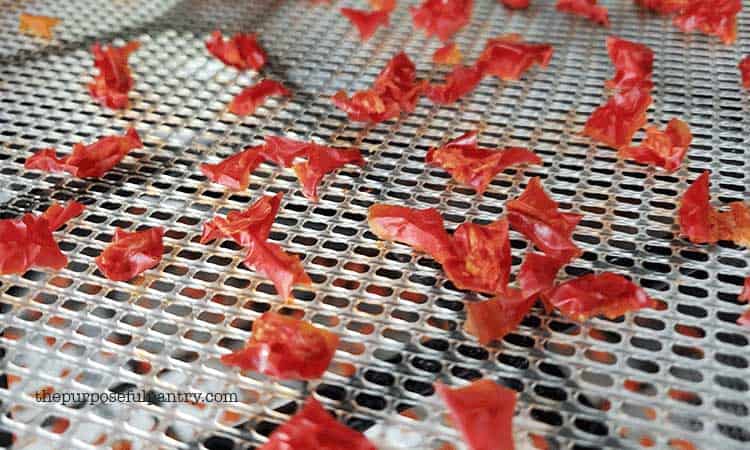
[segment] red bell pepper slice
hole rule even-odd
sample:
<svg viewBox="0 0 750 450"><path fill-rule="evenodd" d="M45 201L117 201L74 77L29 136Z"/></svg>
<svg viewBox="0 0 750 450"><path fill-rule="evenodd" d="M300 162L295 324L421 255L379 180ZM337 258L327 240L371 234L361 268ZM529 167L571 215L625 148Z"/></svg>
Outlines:
<svg viewBox="0 0 750 450"><path fill-rule="evenodd" d="M222 237L232 238L239 246L249 247L254 239L265 240L269 237L270 230L279 209L283 193L278 193L273 196L264 196L244 211L240 212L231 211L226 218L216 217L204 224L200 242L204 244Z"/></svg>
<svg viewBox="0 0 750 450"><path fill-rule="evenodd" d="M543 68L547 67L553 55L553 49L551 45L545 44L535 44L523 42L519 34L509 34L500 37L488 40L483 51L476 64L486 75L492 75L504 80L519 80L524 73L536 64Z"/></svg>
<svg viewBox="0 0 750 450"><path fill-rule="evenodd" d="M740 316L737 320L738 325L750 328L750 308L749 308L742 314Z"/></svg>
<svg viewBox="0 0 750 450"><path fill-rule="evenodd" d="M605 86L609 88L626 90L631 88L638 87L645 89L650 89L654 86L651 78L653 70L654 53L648 46L619 38L614 36L609 36L606 42L609 56L614 66L616 71L613 79L605 81Z"/></svg>
<svg viewBox="0 0 750 450"><path fill-rule="evenodd" d="M528 149L512 147L501 150L495 150L477 147L477 131L471 131L449 142L443 147L430 149L426 156L426 163L441 167L451 174L454 179L460 183L474 188L478 194L482 194L495 176L510 166L527 163L541 165L542 161L539 157Z"/></svg>
<svg viewBox="0 0 750 450"><path fill-rule="evenodd" d="M85 209L84 205L75 201L71 201L62 206L57 203L53 203L41 216L48 221L49 231L55 231L68 222L69 220L82 214Z"/></svg>
<svg viewBox="0 0 750 450"><path fill-rule="evenodd" d="M739 301L750 302L750 276L749 276L745 279L743 289L739 295L738 294L738 299Z"/></svg>
<svg viewBox="0 0 750 450"><path fill-rule="evenodd" d="M586 122L583 134L595 140L617 149L629 145L634 134L645 125L647 118L647 111L652 101L652 97L647 89L635 88L615 93L606 103L595 110Z"/></svg>
<svg viewBox="0 0 750 450"><path fill-rule="evenodd" d="M361 154L359 149L347 149L335 148L312 144L309 148L307 154L308 158L307 161L294 164L294 170L302 186L303 195L307 198L313 201L318 201L317 187L322 179L325 175L338 169L347 164L352 164L363 166L365 162Z"/></svg>
<svg viewBox="0 0 750 450"><path fill-rule="evenodd" d="M744 57L740 62L738 66L741 75L742 85L745 89L750 89L750 55Z"/></svg>
<svg viewBox="0 0 750 450"><path fill-rule="evenodd" d="M515 391L499 385L488 379L481 379L461 388L450 388L439 382L435 384L435 389L449 410L452 422L459 430L470 450L514 450L512 425L517 395Z"/></svg>
<svg viewBox="0 0 750 450"><path fill-rule="evenodd" d="M95 260L97 266L108 279L115 281L128 281L143 272L158 265L162 258L164 252L163 239L164 230L160 227L155 227L136 232L130 232L117 228L112 241Z"/></svg>
<svg viewBox="0 0 750 450"><path fill-rule="evenodd" d="M673 20L674 26L687 33L695 31L699 31L705 34L719 37L724 44L731 44L736 41L737 33L737 16L742 8L742 0L689 0Z"/></svg>
<svg viewBox="0 0 750 450"><path fill-rule="evenodd" d="M473 0L425 0L422 4L410 8L413 22L415 28L423 29L427 37L435 35L442 41L447 41L454 34L470 22L473 6Z"/></svg>
<svg viewBox="0 0 750 450"><path fill-rule="evenodd" d="M608 272L597 274L589 274L567 281L556 286L551 290L542 293L543 300L548 304L556 308L565 316L581 321L596 315L602 315L613 320L629 311L634 311L643 308L654 308L656 304L646 293L643 289L621 275Z"/></svg>
<svg viewBox="0 0 750 450"><path fill-rule="evenodd" d="M19 17L19 31L25 33L45 39L51 39L53 36L53 28L58 25L61 21L59 18L37 15L33 15L25 13L21 13Z"/></svg>
<svg viewBox="0 0 750 450"><path fill-rule="evenodd" d="M456 65L461 63L463 57L461 52L459 48L456 43L451 42L437 49L434 53L432 57L432 61L436 64L449 65Z"/></svg>
<svg viewBox="0 0 750 450"><path fill-rule="evenodd" d="M104 106L114 109L122 109L128 106L128 94L134 83L128 63L128 59L131 53L138 49L141 44L137 41L132 41L121 47L108 46L102 47L96 42L92 48L95 67L99 69L99 73L88 86L91 96Z"/></svg>
<svg viewBox="0 0 750 450"><path fill-rule="evenodd" d="M368 213L368 223L373 233L383 240L400 242L410 246L418 251L427 253L437 261L442 263L453 254L453 244L451 236L445 230L443 220L439 212L435 208L417 209L401 206L381 204L375 204L370 207Z"/></svg>
<svg viewBox="0 0 750 450"><path fill-rule="evenodd" d="M380 10L370 11L347 8L341 8L341 13L357 28L361 41L366 41L371 37L372 37L379 27L389 25L390 10Z"/></svg>
<svg viewBox="0 0 750 450"><path fill-rule="evenodd" d="M339 339L337 335L324 329L316 327L309 322L272 312L266 312L253 322L251 337L242 350L221 356L221 362L226 365L261 373L278 379L311 380L320 378L329 366L338 345Z"/></svg>
<svg viewBox="0 0 750 450"><path fill-rule="evenodd" d="M265 79L258 83L242 90L239 94L235 96L229 106L229 111L239 116L252 115L259 106L264 103L268 97L289 96L293 94L278 81Z"/></svg>
<svg viewBox="0 0 750 450"><path fill-rule="evenodd" d="M524 297L520 290L508 287L507 291L489 300L478 302L467 303L467 320L465 324L465 331L470 334L476 336L482 345L489 345L493 340L500 339L517 328L531 309L535 301L535 297Z"/></svg>
<svg viewBox="0 0 750 450"><path fill-rule="evenodd" d="M655 127L646 127L646 137L639 146L621 148L618 153L621 157L634 160L640 163L653 165L661 167L670 172L676 171L680 166L692 140L692 136L688 124L674 117L668 124L664 132Z"/></svg>
<svg viewBox="0 0 750 450"><path fill-rule="evenodd" d="M597 0L558 0L556 6L557 10L563 12L573 14L587 19L600 25L607 27L609 26L608 9L597 5Z"/></svg>
<svg viewBox="0 0 750 450"><path fill-rule="evenodd" d="M532 298L539 294L552 288L558 272L567 262L544 254L533 252L527 252L520 268L517 280L521 288L521 293L524 298Z"/></svg>
<svg viewBox="0 0 750 450"><path fill-rule="evenodd" d="M206 48L213 56L220 60L225 64L240 70L252 69L257 71L263 67L267 61L267 55L257 41L257 36L253 34L236 33L231 39L224 41L221 31L216 30L206 42Z"/></svg>
<svg viewBox="0 0 750 450"><path fill-rule="evenodd" d="M533 244L547 255L558 260L567 262L581 255L581 250L571 239L573 231L582 217L580 214L563 213L558 210L558 204L547 196L538 177L534 177L520 196L507 202L506 206L508 218L511 227L526 236Z"/></svg>
<svg viewBox="0 0 750 450"><path fill-rule="evenodd" d="M518 10L523 9L527 9L530 4L530 0L497 0L501 3L506 7L510 9Z"/></svg>
<svg viewBox="0 0 750 450"><path fill-rule="evenodd" d="M474 90L482 80L484 76L483 70L476 66L461 66L453 69L447 76L444 84L429 84L426 89L425 94L431 101L437 104L449 104L454 103L461 98Z"/></svg>
<svg viewBox="0 0 750 450"><path fill-rule="evenodd" d="M44 149L29 157L25 163L25 168L54 172L65 171L79 178L99 178L115 166L132 150L143 146L139 136L134 128L129 128L124 136L106 136L92 144L86 145L79 143L75 144L70 155L62 158L57 158L54 149Z"/></svg>
<svg viewBox="0 0 750 450"><path fill-rule="evenodd" d="M460 225L456 230L453 236L453 254L442 264L447 276L457 288L493 294L504 292L507 286L512 262L507 220L501 219L487 225L480 225L468 222Z"/></svg>
<svg viewBox="0 0 750 450"><path fill-rule="evenodd" d="M263 159L260 153L261 146L249 147L242 151L227 158L216 164L204 163L200 165L201 172L210 180L214 182L225 186L233 190L245 190L249 184L249 175L259 166Z"/></svg>
<svg viewBox="0 0 750 450"><path fill-rule="evenodd" d="M278 244L251 238L244 264L249 268L261 274L272 281L278 294L286 301L291 301L292 286L297 285L310 285L312 281L305 271L298 256L286 253Z"/></svg>
<svg viewBox="0 0 750 450"><path fill-rule="evenodd" d="M301 411L296 414L287 422L278 427L270 436L268 441L258 450L377 450L375 446L362 434L345 426L333 418L313 397L309 397Z"/></svg>

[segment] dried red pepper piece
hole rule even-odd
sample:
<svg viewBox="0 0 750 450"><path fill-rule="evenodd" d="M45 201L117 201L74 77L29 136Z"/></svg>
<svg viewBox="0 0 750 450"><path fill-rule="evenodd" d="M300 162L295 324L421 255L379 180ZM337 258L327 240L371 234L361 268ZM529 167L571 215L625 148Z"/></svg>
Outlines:
<svg viewBox="0 0 750 450"><path fill-rule="evenodd" d="M597 5L597 0L558 0L556 6L557 10L583 17L600 25L607 27L609 26L608 9Z"/></svg>
<svg viewBox="0 0 750 450"><path fill-rule="evenodd" d="M267 161L273 162L279 166L288 168L292 167L294 159L298 157L302 157L306 155L311 144L307 142L295 140L279 136L266 136L264 140L265 144L261 150L261 156Z"/></svg>
<svg viewBox="0 0 750 450"><path fill-rule="evenodd" d="M470 334L476 336L482 345L487 345L496 339L500 339L517 328L531 309L535 301L535 297L524 297L520 290L508 287L507 291L489 300L478 302L467 303L467 320L465 324L465 331Z"/></svg>
<svg viewBox="0 0 750 450"><path fill-rule="evenodd" d="M33 267L45 267L58 270L66 266L68 261L66 256L62 253L52 233L70 219L80 214L83 210L84 206L76 202L69 202L64 206L54 203L41 215L37 216L28 213L17 219L0 219L0 274L21 274Z"/></svg>
<svg viewBox="0 0 750 450"><path fill-rule="evenodd" d="M750 247L750 207L745 203L737 201L728 204L730 210L718 213L720 235L719 238L723 240L729 240L740 246Z"/></svg>
<svg viewBox="0 0 750 450"><path fill-rule="evenodd" d="M508 201L506 205L508 219L511 226L529 239L533 244L547 255L558 260L567 262L581 255L581 250L571 239L573 231L582 217L580 214L563 213L558 210L558 204L547 196L538 177L534 177L520 196L513 200Z"/></svg>
<svg viewBox="0 0 750 450"><path fill-rule="evenodd" d="M258 450L306 450L310 449L329 450L377 450L375 446L362 434L345 426L336 420L327 412L315 398L309 397L301 411L296 414L287 422L278 427L270 436L268 441Z"/></svg>
<svg viewBox="0 0 750 450"><path fill-rule="evenodd" d="M396 117L403 112L411 112L415 109L417 101L425 89L427 82L416 80L416 67L404 52L396 55L381 72L375 81L372 89L356 92L350 99L344 91L337 92L332 98L334 105L346 113L350 120L357 121L378 123Z"/></svg>
<svg viewBox="0 0 750 450"><path fill-rule="evenodd" d="M347 8L341 8L341 13L356 27L362 41L367 41L376 32L379 27L389 25L390 10L380 10L370 11Z"/></svg>
<svg viewBox="0 0 750 450"><path fill-rule="evenodd" d="M19 32L30 34L34 36L46 39L51 39L53 35L53 28L58 25L61 21L59 18L23 13L19 16Z"/></svg>
<svg viewBox="0 0 750 450"><path fill-rule="evenodd" d="M363 166L365 162L361 154L359 149L349 149L335 148L312 144L308 149L307 154L308 158L307 161L294 164L294 170L302 186L303 195L314 202L318 200L317 188L320 182L325 175L338 169L347 164L352 164Z"/></svg>
<svg viewBox="0 0 750 450"><path fill-rule="evenodd" d="M553 47L547 44L535 44L523 42L519 34L510 34L488 40L483 51L476 64L486 75L493 75L503 80L519 80L523 74L535 64L543 68L547 67L553 55Z"/></svg>
<svg viewBox="0 0 750 450"><path fill-rule="evenodd" d="M373 10L382 11L393 11L397 5L396 0L369 0L369 3Z"/></svg>
<svg viewBox="0 0 750 450"><path fill-rule="evenodd" d="M527 9L530 4L530 0L497 0L501 3L506 7L510 9Z"/></svg>
<svg viewBox="0 0 750 450"><path fill-rule="evenodd" d="M257 41L257 36L253 34L236 33L231 39L224 41L221 31L216 30L206 42L206 48L210 53L225 64L240 70L252 69L257 71L263 67L267 61L267 55Z"/></svg>
<svg viewBox="0 0 750 450"><path fill-rule="evenodd" d="M737 33L737 16L742 8L742 0L689 0L673 20L674 26L687 33L697 30L705 34L719 37L724 44L731 44L736 41Z"/></svg>
<svg viewBox="0 0 750 450"><path fill-rule="evenodd" d="M273 196L264 196L244 211L240 212L233 211L227 214L226 218L216 217L204 224L200 243L206 243L222 237L228 237L235 241L238 245L246 247L250 246L253 239L265 240L269 237L270 230L280 206L283 193L278 193Z"/></svg>
<svg viewBox="0 0 750 450"><path fill-rule="evenodd" d="M750 55L743 57L738 66L739 70L740 70L742 82L742 86L746 89L750 89Z"/></svg>
<svg viewBox="0 0 750 450"><path fill-rule="evenodd" d="M134 128L129 128L124 136L106 136L92 144L86 145L79 143L75 144L70 155L62 158L57 158L54 149L45 149L28 158L24 168L55 172L65 171L79 178L97 178L102 176L120 162L130 151L143 145L138 134Z"/></svg>
<svg viewBox="0 0 750 450"><path fill-rule="evenodd" d="M442 264L447 276L457 288L493 294L501 293L506 289L510 273L511 263L511 255L510 242L508 236L508 223L506 219L500 219L488 225L480 225L472 223L463 223L456 230L453 236L453 254Z"/></svg>
<svg viewBox="0 0 750 450"><path fill-rule="evenodd" d="M567 261L543 254L534 252L528 252L525 256L519 271L517 280L521 288L521 293L524 298L532 298L536 295L546 291L553 287L556 276L559 271L567 262Z"/></svg>
<svg viewBox="0 0 750 450"><path fill-rule="evenodd" d="M615 93L608 101L593 112L586 123L583 134L595 140L614 148L619 148L629 145L634 134L647 122L647 111L653 99L647 89L634 88L628 90Z"/></svg>
<svg viewBox="0 0 750 450"><path fill-rule="evenodd" d="M451 42L437 49L434 53L432 57L432 61L436 64L451 65L456 65L461 63L463 57L461 52L459 48L456 43Z"/></svg>
<svg viewBox="0 0 750 450"><path fill-rule="evenodd" d="M279 296L288 301L292 298L291 294L293 285L309 285L313 282L306 273L298 256L287 253L277 244L256 239L251 239L247 254L243 264L261 274L272 281Z"/></svg>
<svg viewBox="0 0 750 450"><path fill-rule="evenodd" d="M453 252L451 236L445 231L443 220L439 212L435 208L419 209L383 204L375 204L369 208L368 217L369 226L373 233L383 240L400 242L410 246L416 250L430 255L437 261L441 263L451 256Z"/></svg>
<svg viewBox="0 0 750 450"><path fill-rule="evenodd" d="M126 281L159 264L164 253L163 238L164 230L160 227L155 227L136 232L130 232L117 228L112 241L95 260L97 266L108 279L116 281Z"/></svg>
<svg viewBox="0 0 750 450"><path fill-rule="evenodd" d="M423 29L427 37L435 35L442 41L447 41L454 34L469 23L471 17L473 5L473 0L425 0L422 4L409 8L415 28Z"/></svg>
<svg viewBox="0 0 750 450"><path fill-rule="evenodd" d="M668 124L664 132L655 127L650 126L646 128L646 137L638 146L622 148L618 152L621 157L634 160L640 163L659 166L670 172L677 170L681 164L692 140L692 136L688 124L674 117Z"/></svg>
<svg viewBox="0 0 750 450"><path fill-rule="evenodd" d="M214 182L225 186L233 190L245 190L249 184L249 175L263 162L263 158L260 153L261 146L250 147L215 164L204 163L200 165L201 172L210 180Z"/></svg>
<svg viewBox="0 0 750 450"><path fill-rule="evenodd" d="M243 116L253 114L258 107L265 102L266 98L273 96L290 96L293 94L278 81L265 79L254 85L246 88L236 95L229 106L229 111L237 115Z"/></svg>
<svg viewBox="0 0 750 450"><path fill-rule="evenodd" d="M512 424L517 395L515 391L499 385L488 379L480 379L464 387L451 389L439 382L435 384L435 389L449 410L452 422L459 430L470 450L514 450Z"/></svg>
<svg viewBox="0 0 750 450"><path fill-rule="evenodd" d="M243 349L220 357L223 364L257 372L279 379L310 380L320 378L329 366L338 345L339 339L337 335L324 329L313 326L310 322L272 312L266 312L253 322L251 337Z"/></svg>
<svg viewBox="0 0 750 450"><path fill-rule="evenodd" d="M500 150L495 150L477 147L477 131L471 131L449 142L443 147L430 149L426 156L426 163L439 166L446 170L459 183L470 186L477 190L477 193L482 194L495 176L510 166L518 164L542 164L542 160L528 149L513 147Z"/></svg>
<svg viewBox="0 0 750 450"><path fill-rule="evenodd" d="M738 294L738 299L739 301L750 302L750 276L749 276L745 279L743 289L739 295Z"/></svg>
<svg viewBox="0 0 750 450"><path fill-rule="evenodd" d="M669 14L678 12L687 4L688 0L635 0L635 3L645 9L651 10L661 14Z"/></svg>
<svg viewBox="0 0 750 450"><path fill-rule="evenodd" d="M608 272L597 274L589 274L567 281L556 286L552 290L541 293L546 303L557 308L564 316L583 321L593 316L602 315L613 320L629 311L634 311L643 308L653 308L657 304L646 293L643 289L621 275Z"/></svg>
<svg viewBox="0 0 750 450"><path fill-rule="evenodd" d="M101 47L99 43L95 43L92 48L95 67L99 69L99 73L88 86L89 91L93 98L103 105L113 109L122 109L128 106L128 94L134 83L128 63L128 59L131 53L138 49L141 44L137 41L132 41L121 47L107 46Z"/></svg>
<svg viewBox="0 0 750 450"><path fill-rule="evenodd" d="M738 325L750 328L750 309L747 309L737 320Z"/></svg>
<svg viewBox="0 0 750 450"><path fill-rule="evenodd" d="M48 221L49 229L51 231L57 230L71 219L80 215L85 210L85 206L82 204L74 201L70 201L63 206L57 203L53 203L41 216Z"/></svg>
<svg viewBox="0 0 750 450"><path fill-rule="evenodd" d="M483 70L476 66L463 66L454 68L452 72L448 74L443 84L431 84L427 86L425 93L428 98L433 102L437 104L450 104L455 102L465 95L473 91L480 82L484 76Z"/></svg>
<svg viewBox="0 0 750 450"><path fill-rule="evenodd" d="M653 70L654 53L648 46L619 38L614 36L609 36L606 42L609 56L616 70L615 75L612 79L605 82L606 87L614 89L628 89L636 87L647 89L651 89L653 85L651 78Z"/></svg>

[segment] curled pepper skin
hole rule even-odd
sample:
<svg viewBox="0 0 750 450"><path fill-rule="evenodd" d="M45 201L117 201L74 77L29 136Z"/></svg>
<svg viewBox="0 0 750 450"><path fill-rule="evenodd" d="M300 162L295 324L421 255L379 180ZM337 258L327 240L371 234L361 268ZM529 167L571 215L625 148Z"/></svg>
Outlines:
<svg viewBox="0 0 750 450"><path fill-rule="evenodd" d="M113 240L95 260L97 266L108 279L115 281L128 281L145 271L158 265L162 258L164 252L163 239L164 230L160 227L155 227L136 232L128 232L119 228L116 229Z"/></svg>
<svg viewBox="0 0 750 450"><path fill-rule="evenodd" d="M553 287L558 271L568 262L545 254L533 252L528 252L524 258L517 279L521 288L521 293L524 298L535 297L536 295L546 291Z"/></svg>
<svg viewBox="0 0 750 450"><path fill-rule="evenodd" d="M456 230L453 236L453 254L442 264L447 276L459 289L464 289L492 294L504 292L508 283L512 261L508 231L508 223L506 219L500 219L488 225L480 225L472 223L461 224Z"/></svg>
<svg viewBox="0 0 750 450"><path fill-rule="evenodd" d="M464 387L458 388L451 388L439 382L435 384L435 389L449 411L453 424L460 432L470 450L514 450L512 424L517 395L515 391L500 385L489 379L480 379Z"/></svg>
<svg viewBox="0 0 750 450"><path fill-rule="evenodd" d="M274 80L264 79L258 83L242 90L232 101L229 106L229 111L240 116L252 115L255 111L268 97L291 96L292 92L287 89L280 83Z"/></svg>
<svg viewBox="0 0 750 450"><path fill-rule="evenodd" d="M636 87L649 90L654 86L651 78L653 70L654 53L648 46L619 38L615 36L608 36L606 43L609 56L614 66L616 71L613 79L605 81L606 88L627 90Z"/></svg>
<svg viewBox="0 0 750 450"><path fill-rule="evenodd" d="M418 6L411 7L410 11L415 28L423 29L426 36L436 36L442 41L447 41L457 32L470 22L473 6L473 0L426 0Z"/></svg>
<svg viewBox="0 0 750 450"><path fill-rule="evenodd" d="M122 109L127 107L129 103L128 92L132 89L134 82L128 62L129 55L140 47L140 42L132 41L122 47L108 46L102 47L99 43L95 43L91 49L94 56L94 65L100 72L88 86L91 96L102 105L112 109Z"/></svg>
<svg viewBox="0 0 750 450"><path fill-rule="evenodd" d="M292 298L292 289L294 285L311 285L312 281L305 271L301 261L298 256L287 253L277 244L258 239L252 239L249 246L244 262L247 267L261 274L272 281L279 296L289 303Z"/></svg>
<svg viewBox="0 0 750 450"><path fill-rule="evenodd" d="M647 89L635 88L615 93L606 103L595 110L586 122L583 134L608 146L618 149L629 145L634 134L645 125L647 118L647 111L652 101L652 97Z"/></svg>
<svg viewBox="0 0 750 450"><path fill-rule="evenodd" d="M236 366L243 370L251 370L282 380L311 380L320 378L329 366L338 345L339 339L337 335L324 329L313 326L310 322L272 312L266 312L253 322L251 337L243 349L221 357L222 363L229 366Z"/></svg>
<svg viewBox="0 0 750 450"><path fill-rule="evenodd" d="M742 86L746 89L750 89L750 55L744 57L740 62L738 66L741 76L741 80Z"/></svg>
<svg viewBox="0 0 750 450"><path fill-rule="evenodd" d="M23 13L19 17L19 31L28 34L45 39L51 39L53 36L53 28L57 26L61 21L60 19L53 17L38 15L34 15Z"/></svg>
<svg viewBox="0 0 750 450"><path fill-rule="evenodd" d="M467 320L465 326L465 331L470 334L476 336L482 345L488 345L494 340L500 339L517 328L534 305L535 297L524 297L520 290L508 287L507 291L489 300L478 302L467 303Z"/></svg>
<svg viewBox="0 0 750 450"><path fill-rule="evenodd" d="M743 289L739 295L738 294L738 299L739 301L750 302L750 276L748 276L744 281Z"/></svg>
<svg viewBox="0 0 750 450"><path fill-rule="evenodd" d="M260 450L377 450L375 446L362 434L345 426L333 418L314 397L309 397L306 401L304 407L287 422L278 427L269 437L268 442L258 449Z"/></svg>
<svg viewBox="0 0 750 450"><path fill-rule="evenodd" d="M362 41L367 41L373 36L379 27L389 25L390 10L378 10L372 11L360 10L349 8L341 8L341 14L347 18L356 28Z"/></svg>
<svg viewBox="0 0 750 450"><path fill-rule="evenodd" d="M324 176L348 164L363 166L365 162L358 149L347 149L327 147L318 145L314 145L307 152L308 157L306 161L294 164L293 168L302 186L303 195L307 198L315 202L319 200L317 189Z"/></svg>
<svg viewBox="0 0 750 450"><path fill-rule="evenodd" d="M673 118L668 124L664 132L652 126L646 128L646 138L637 146L621 148L618 153L621 157L634 160L640 163L652 165L664 168L668 172L675 172L680 166L693 139L688 125L679 119Z"/></svg>
<svg viewBox="0 0 750 450"><path fill-rule="evenodd" d="M542 293L542 297L545 303L558 309L564 316L583 321L593 316L600 315L613 319L618 317L629 311L655 307L655 301L650 298L644 290L623 276L608 272L597 274L589 274L561 283L550 290Z"/></svg>
<svg viewBox="0 0 750 450"><path fill-rule="evenodd" d="M227 65L243 71L250 69L258 71L267 63L267 55L257 41L257 36L254 34L236 33L231 39L224 40L221 31L215 30L205 44L208 51L215 57Z"/></svg>
<svg viewBox="0 0 750 450"><path fill-rule="evenodd" d="M554 50L550 44L538 44L523 42L521 36L517 34L508 34L487 41L485 47L476 64L485 76L491 75L507 81L519 80L523 74L536 64L545 69L551 60Z"/></svg>
<svg viewBox="0 0 750 450"><path fill-rule="evenodd" d="M437 49L434 53L432 57L432 61L436 64L449 65L455 65L460 64L463 58L462 54L459 48L456 43L451 42Z"/></svg>
<svg viewBox="0 0 750 450"><path fill-rule="evenodd" d="M699 31L707 35L719 37L724 44L731 44L736 41L737 33L737 16L742 8L742 0L689 0L673 20L673 24L681 30L687 33L695 31Z"/></svg>
<svg viewBox="0 0 750 450"><path fill-rule="evenodd" d="M204 163L200 165L200 170L209 180L227 187L232 190L245 190L249 184L249 176L263 161L260 151L261 147L258 146L254 147L250 147L225 159L218 163Z"/></svg>
<svg viewBox="0 0 750 450"><path fill-rule="evenodd" d="M597 0L558 0L556 7L558 11L569 13L582 17L605 27L609 27L608 9L597 5Z"/></svg>
<svg viewBox="0 0 750 450"><path fill-rule="evenodd" d="M283 194L278 192L275 196L264 196L244 211L240 212L231 211L225 218L217 216L204 224L200 243L204 244L223 237L231 238L240 246L247 247L251 245L253 239L266 240L269 236L271 227L279 210Z"/></svg>
<svg viewBox="0 0 750 450"><path fill-rule="evenodd" d="M475 66L457 66L447 76L444 83L440 84L429 84L425 90L425 94L433 103L442 105L454 103L471 92L477 87L484 77L484 72L479 68Z"/></svg>

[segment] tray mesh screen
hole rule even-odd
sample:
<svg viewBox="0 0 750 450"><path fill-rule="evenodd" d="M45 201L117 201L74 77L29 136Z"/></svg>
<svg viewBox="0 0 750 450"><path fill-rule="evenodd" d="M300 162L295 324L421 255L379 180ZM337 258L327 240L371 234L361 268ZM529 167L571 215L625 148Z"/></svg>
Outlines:
<svg viewBox="0 0 750 450"><path fill-rule="evenodd" d="M455 39L471 62L487 38L519 31L527 40L553 43L556 53L547 71L532 70L520 83L485 80L473 95L452 106L436 107L425 101L401 120L373 126L351 123L327 98L337 90L367 87L389 58L402 48L417 62L420 76L439 81L446 71L432 67L429 56L440 44L413 30L404 0L392 17L392 26L362 45L337 7L366 5L348 0L320 8L303 1L0 1L0 212L5 218L43 209L53 200L77 199L90 205L58 235L71 264L59 272L32 270L22 276L0 276L0 388L2 443L23 449L76 448L254 448L309 395L315 395L345 423L361 430L401 429L404 448L432 449L461 440L441 418L443 412L431 386L436 379L455 385L484 375L520 391L515 428L520 449L546 439L550 448L671 448L738 449L750 447L750 348L747 334L733 323L742 308L735 300L743 277L750 274L748 250L725 245L697 247L678 239L674 218L680 193L703 169L712 169L714 200L749 200L748 96L740 91L736 64L750 41L750 21L741 14L739 44L725 47L707 36L679 34L665 18L643 14L630 1L607 1L613 26L608 30L554 11L553 1L533 0L530 10L511 14L493 0L477 0L471 24ZM436 262L401 245L379 242L368 230L365 211L374 201L439 208L451 229L466 220L490 221L502 214L505 201L519 194L531 176L539 176L562 208L586 215L574 238L586 251L562 276L603 269L628 274L664 303L662 311L645 310L615 321L594 319L580 325L535 308L516 332L486 349L462 332L467 296L448 283ZM241 266L241 252L228 242L199 245L201 224L215 215L245 208L263 193L287 192L271 238L301 256L315 286L295 291L296 302L287 308L343 336L334 363L320 382L276 383L223 368L216 359L248 338L252 320L266 310L284 308L267 281ZM603 81L613 73L603 44L608 32L648 44L656 51L654 101L649 118L660 125L677 116L690 123L696 138L684 166L671 175L617 159L614 150L594 146L578 134L590 112L604 100ZM301 195L294 174L266 164L254 172L249 190L233 194L201 177L197 165L230 155L272 133L364 149L368 162L364 170L347 168L325 178L320 203L312 204ZM422 163L427 149L474 128L481 128L481 143L488 146L527 145L544 158L544 167L504 171L481 197L453 184L445 173ZM225 111L232 96L258 79L257 73L240 74L208 56L203 46L208 33L219 26L226 32L256 31L272 59L264 75L285 81L296 93L291 99L270 99L253 117L239 118ZM54 147L67 152L73 143L123 131L132 123L146 144L101 179L81 181L67 176L25 171L22 164L35 148ZM167 250L161 265L128 283L111 282L98 273L93 260L110 239L115 226L133 230L140 226L165 226ZM96 40L119 43L137 37L143 46L130 58L136 81L130 110L112 113L91 101L85 86L93 72L89 46ZM240 403L195 405L183 403L97 405L38 404L30 395L40 390L75 391L237 392ZM60 17L63 21L50 45L17 33L17 16L22 11ZM514 273L529 244L513 233ZM415 406L416 420L396 414Z"/></svg>

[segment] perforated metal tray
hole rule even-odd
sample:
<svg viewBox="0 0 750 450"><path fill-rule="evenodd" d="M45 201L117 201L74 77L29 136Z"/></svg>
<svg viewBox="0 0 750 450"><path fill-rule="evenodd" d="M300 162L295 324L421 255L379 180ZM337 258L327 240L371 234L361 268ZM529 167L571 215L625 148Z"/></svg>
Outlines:
<svg viewBox="0 0 750 450"><path fill-rule="evenodd" d="M750 166L748 96L740 90L736 65L750 41L750 22L741 13L738 44L727 47L706 36L681 34L664 18L642 13L629 1L607 1L613 26L608 30L554 11L553 1L534 0L528 11L511 13L491 0L476 0L472 23L455 39L472 62L488 37L519 31L527 40L553 43L556 53L547 71L534 70L515 84L486 79L474 93L455 105L440 108L422 100L415 112L398 121L371 126L352 123L329 103L330 93L367 87L389 58L403 48L418 64L420 77L440 80L445 72L430 65L431 52L440 45L412 29L406 1L401 1L390 26L363 45L337 9L341 6L365 7L365 1L347 0L320 8L303 1L0 1L0 210L4 218L44 209L53 200L78 199L89 208L58 234L71 263L60 272L33 270L22 276L0 276L0 444L20 449L125 448L253 449L309 395L315 395L343 421L383 442L397 429L404 448L432 449L461 440L440 418L443 411L430 385L437 379L455 386L484 375L520 391L515 428L519 448L531 448L545 438L551 449L660 448L744 449L750 447L750 350L748 334L733 323L742 308L735 300L743 276L750 274L748 250L725 245L696 247L678 238L675 215L678 197L701 170L711 169L715 201L748 200ZM486 349L462 332L466 302L475 300L451 287L436 263L402 245L382 243L367 230L366 209L376 201L440 209L451 228L466 220L489 221L501 216L505 200L519 194L530 176L539 176L562 208L586 215L574 238L587 251L561 277L602 269L630 275L665 305L663 311L645 310L615 321L594 319L580 325L536 308L516 332ZM228 242L199 245L201 224L215 215L245 208L265 192L287 192L271 238L302 257L315 285L295 291L296 302L287 308L341 335L342 344L329 371L319 383L280 383L242 376L219 365L217 357L247 340L252 320L266 310L284 308L267 281L241 266L242 253ZM617 159L614 150L597 147L578 134L591 111L604 101L603 82L612 72L603 42L609 33L648 44L656 52L654 101L649 120L663 124L674 116L688 121L696 137L684 166L672 175ZM270 133L364 149L368 164L327 176L317 205L303 198L293 174L266 164L255 172L247 192L230 193L200 176L197 165L229 155ZM488 146L527 145L543 157L545 166L499 174L483 197L453 184L445 173L422 163L426 150L475 127L481 129L481 143ZM258 79L255 73L240 74L208 56L203 46L209 31L256 31L272 59L265 75L282 80L296 92L293 98L269 100L253 117L239 118L225 111L232 96ZM101 179L87 181L23 170L23 162L33 149L52 146L67 152L73 143L123 131L129 125L136 126L146 145ZM165 227L167 251L161 265L128 283L108 281L97 272L93 260L110 239L116 225L132 230L141 225ZM130 58L136 81L130 110L113 112L95 105L84 88L93 71L89 47L96 40L119 43L138 38L143 47ZM101 406L40 404L29 395L45 387L59 392L125 390L238 392L241 402L231 404L126 404ZM63 18L52 43L17 34L17 15L23 11ZM514 273L529 244L513 234ZM415 406L416 420L397 414Z"/></svg>

